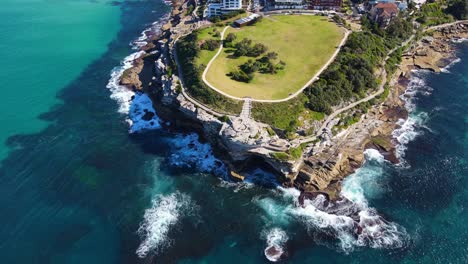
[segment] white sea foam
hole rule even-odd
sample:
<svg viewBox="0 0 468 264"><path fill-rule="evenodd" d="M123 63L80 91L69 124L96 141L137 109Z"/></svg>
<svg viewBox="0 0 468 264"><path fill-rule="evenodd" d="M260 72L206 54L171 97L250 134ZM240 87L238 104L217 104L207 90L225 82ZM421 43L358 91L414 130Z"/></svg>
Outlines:
<svg viewBox="0 0 468 264"><path fill-rule="evenodd" d="M453 66L461 61L461 59L459 58L457 58L455 59L446 66L440 70L442 71L440 72L449 73L450 73L449 69Z"/></svg>
<svg viewBox="0 0 468 264"><path fill-rule="evenodd" d="M288 240L288 237L285 231L279 228L276 227L271 229L263 231L262 236L265 238L267 246L264 251L264 253L267 259L272 262L276 262L279 261L285 252L284 246Z"/></svg>
<svg viewBox="0 0 468 264"><path fill-rule="evenodd" d="M168 13L161 17L161 19L153 23L147 28L143 31L141 32L140 37L136 40L130 43L133 49L139 50L143 47L148 44L148 39L155 35L159 34L161 31L161 26L164 22L168 20L170 14Z"/></svg>
<svg viewBox="0 0 468 264"><path fill-rule="evenodd" d="M152 102L148 95L144 93L136 93L131 103L129 114L129 117L132 123L130 127L130 133L140 132L146 130L157 129L161 127L161 122L159 118L156 113L155 109L153 107Z"/></svg>
<svg viewBox="0 0 468 264"><path fill-rule="evenodd" d="M125 70L131 68L133 65L133 61L144 53L143 51L139 51L131 54L124 59L120 66L114 68L111 73L111 77L106 87L112 92L110 97L118 102L119 106L118 112L124 114L128 114L133 96L135 95L135 92L131 90L126 87L119 84L120 78Z"/></svg>
<svg viewBox="0 0 468 264"><path fill-rule="evenodd" d="M376 150L372 149L368 149L364 152L367 162L366 166L360 168L357 173L352 174L345 179L343 185L344 187L341 192L341 195L351 201L358 204L367 206L368 200L367 202L366 196L372 195L370 196L376 197L382 192L383 186L381 186L379 179L383 171L382 165L385 161L383 156Z"/></svg>
<svg viewBox="0 0 468 264"><path fill-rule="evenodd" d="M255 200L256 204L265 211L264 219L267 225L287 226L294 220L301 222L311 233L317 232L326 234L336 238L338 242L338 248L344 252L351 252L358 247L387 248L397 248L405 246L409 242L409 237L404 228L395 223L387 221L377 213L375 209L368 205L368 197L375 197L381 194L385 190L382 177L383 169L385 162L383 156L375 150L365 150L366 164L343 182L342 192L343 200L333 203L329 203L324 195L318 195L312 199L305 199L303 205L299 205L300 192L293 188L277 188L282 199L276 200L270 197ZM320 238L316 243L321 243Z"/></svg>
<svg viewBox="0 0 468 264"><path fill-rule="evenodd" d="M168 238L168 234L171 229L179 220L182 216L186 216L192 213L196 207L193 203L188 195L178 192L167 195L158 195L153 199L151 208L147 209L144 214L144 219L139 228L138 233L143 240L135 253L141 258L146 257L151 251L158 252L171 244L171 240Z"/></svg>
<svg viewBox="0 0 468 264"><path fill-rule="evenodd" d="M206 143L201 143L197 134L193 133L187 135L179 134L172 139L170 139L171 147L173 148L173 152L169 158L170 163L175 167L186 168L193 168L199 171L209 173L213 173L218 176L223 177L227 177L228 170L225 164L214 156L211 146Z"/></svg>
<svg viewBox="0 0 468 264"><path fill-rule="evenodd" d="M128 114L130 110L131 106L132 99L135 95L135 92L122 85L119 84L122 75L124 71L132 67L134 61L146 52L140 50L140 51L135 52L124 58L120 66L115 67L111 72L111 77L106 87L112 92L110 97L118 102L119 106L118 112L124 114ZM132 49L139 50L143 46L147 44L146 41L147 38L156 34L160 32L160 28L161 24L168 19L170 13L167 13L159 20L155 22L148 28L143 31L138 39L131 43ZM125 120L132 126L133 121L129 118Z"/></svg>
<svg viewBox="0 0 468 264"><path fill-rule="evenodd" d="M468 38L458 38L450 40L454 43L462 43L466 41L468 41Z"/></svg>
<svg viewBox="0 0 468 264"><path fill-rule="evenodd" d="M430 131L430 129L424 126L429 116L426 112L420 112L416 111L416 102L418 94L428 96L432 93L433 89L427 85L424 79L426 72L421 70L413 72L413 76L412 76L405 92L401 97L405 102L405 106L409 114L408 118L398 120L399 128L393 131L392 135L398 144L396 146L396 155L401 162L401 165L408 166L404 158L408 143L415 139L419 135L423 132L423 127Z"/></svg>
<svg viewBox="0 0 468 264"><path fill-rule="evenodd" d="M289 214L285 214L284 210L286 206L276 199L272 197L265 197L263 198L257 198L253 199L253 202L262 209L266 213L263 217L265 224L270 225L280 225L285 226L289 224L291 217Z"/></svg>
<svg viewBox="0 0 468 264"><path fill-rule="evenodd" d="M407 148L407 144L412 141L423 132L421 129L424 125L428 118L428 114L424 112L420 112L418 113L411 113L406 120L400 119L397 123L400 127L392 132L392 136L397 142L396 149L396 153L397 157L401 160L403 165L406 165L404 159L405 153Z"/></svg>

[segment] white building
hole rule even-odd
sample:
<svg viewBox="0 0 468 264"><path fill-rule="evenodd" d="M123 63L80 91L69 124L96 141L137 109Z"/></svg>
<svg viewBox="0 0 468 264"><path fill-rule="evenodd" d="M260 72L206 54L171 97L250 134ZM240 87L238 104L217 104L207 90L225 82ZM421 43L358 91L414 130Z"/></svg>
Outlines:
<svg viewBox="0 0 468 264"><path fill-rule="evenodd" d="M275 9L305 9L306 7L306 5L304 5L304 1L302 0L276 0L274 1L275 7L274 5Z"/></svg>
<svg viewBox="0 0 468 264"><path fill-rule="evenodd" d="M242 0L222 0L220 1L211 1L208 5L207 9L205 11L205 16L209 17L221 15L221 14L242 9Z"/></svg>

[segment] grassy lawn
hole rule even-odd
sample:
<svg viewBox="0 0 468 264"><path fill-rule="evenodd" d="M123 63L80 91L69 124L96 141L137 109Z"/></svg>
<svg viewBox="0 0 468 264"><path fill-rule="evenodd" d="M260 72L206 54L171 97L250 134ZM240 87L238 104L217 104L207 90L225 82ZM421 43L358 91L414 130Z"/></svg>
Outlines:
<svg viewBox="0 0 468 264"><path fill-rule="evenodd" d="M267 46L270 51L277 52L280 60L286 62L286 68L274 75L257 73L251 83L245 83L232 80L226 74L237 69L239 65L247 61L249 57L229 58L230 49L225 49L213 63L207 74L207 80L213 85L231 95L238 97L251 97L257 99L283 99L303 87L312 77L330 58L344 35L344 30L333 23L329 22L327 18L319 16L301 15L280 15L276 16L264 17L262 21L253 26L249 26L239 29L229 28L225 35L231 32L237 35L237 41L247 38L251 39L255 43L261 43ZM212 56L217 52L203 51L197 62L207 64L207 57Z"/></svg>
<svg viewBox="0 0 468 264"><path fill-rule="evenodd" d="M220 40L220 37L214 37L213 29L214 30L215 28L219 33L220 34L224 27L218 27L214 26L216 27L211 27L203 29L198 32L198 41L201 43L209 39ZM211 59L216 54L217 50L212 51L206 50L200 50L198 56L195 61L197 65L202 65L202 64L206 66Z"/></svg>

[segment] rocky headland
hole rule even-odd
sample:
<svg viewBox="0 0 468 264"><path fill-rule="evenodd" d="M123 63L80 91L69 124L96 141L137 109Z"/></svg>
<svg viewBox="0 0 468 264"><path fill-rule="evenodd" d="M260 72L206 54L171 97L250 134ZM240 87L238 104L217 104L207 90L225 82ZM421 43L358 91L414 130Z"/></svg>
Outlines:
<svg viewBox="0 0 468 264"><path fill-rule="evenodd" d="M408 115L401 97L405 90L413 69L425 69L439 71L456 57L452 44L453 39L468 38L468 22L462 22L445 27L436 28L406 50L401 65L393 75L388 77L390 89L387 96L373 105L367 112L363 113L359 121L334 135L323 134L316 140L306 144L302 157L295 159L279 159L272 154L286 151L291 148L298 147L300 140L289 140L272 133L269 126L251 119L249 115L230 116L226 121L225 114L214 111L201 104L187 94L183 86L183 79L177 66L177 56L174 46L178 39L198 28L208 26L209 22L200 20L197 16L186 12L189 1L181 0L174 0L171 15L161 29L161 33L152 35L142 49L141 55L133 61L133 66L122 74L120 84L136 91L143 91L149 95L158 114L162 119L171 123L170 128L196 131L214 146L215 152L228 166L234 179L243 180L242 175L248 165L263 166L276 173L283 185L301 190L307 196L322 194L332 200L339 199L339 193L342 180L362 165L364 161L364 149L374 148L383 154L386 159L394 163L398 163L392 132L399 127L399 120L406 119ZM334 123L339 123L338 116Z"/></svg>

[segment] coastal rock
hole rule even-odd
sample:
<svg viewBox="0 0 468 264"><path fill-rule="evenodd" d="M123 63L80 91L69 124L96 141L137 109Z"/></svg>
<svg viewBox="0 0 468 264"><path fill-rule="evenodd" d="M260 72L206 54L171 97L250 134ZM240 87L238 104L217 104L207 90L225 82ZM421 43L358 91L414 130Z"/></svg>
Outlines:
<svg viewBox="0 0 468 264"><path fill-rule="evenodd" d="M151 59L151 70L154 74L154 80L144 80L144 86L139 78L145 64L141 58L136 60L133 67L125 71L119 83L133 89L143 89L152 96L155 106L162 108L169 118L175 116L184 118L176 118L173 123L180 123L179 119L183 119L186 127L195 127L220 153L224 160L231 164L231 169L236 170L235 166L255 158L259 158L284 177L284 185L291 186L312 193L325 194L331 201L338 198L342 179L360 167L364 161L364 149L371 147L377 149L389 160L394 160L394 147L390 135L397 126L397 120L408 117L400 97L405 88L405 81L413 68L420 68L440 71L444 59L453 57L454 53L450 46L451 40L454 36L467 38L468 26L461 24L436 30L431 37L426 37L417 44L415 48L405 53L401 64L390 84L393 88L384 103L373 107L356 123L338 134L326 133L322 135L321 141L307 146L303 157L293 159L288 152L291 148L301 145L268 133L268 125L246 118L230 116L228 121L223 122L218 119L221 115L202 107L195 101L184 96L179 79L169 71L168 65L173 65L173 46L175 39L202 24L186 13L187 1L173 1L172 15L163 27L160 38L150 42L152 47L146 51L154 55ZM302 134L306 134L307 130L316 131L322 124L316 121L301 120L304 124ZM276 256L279 249L271 246L265 253ZM338 124L341 120L337 117L332 124ZM273 154L283 154L280 159ZM349 102L343 102L339 109Z"/></svg>
<svg viewBox="0 0 468 264"><path fill-rule="evenodd" d="M120 85L123 85L131 89L141 90L142 86L142 82L140 81L139 74L143 68L144 64L142 60L138 59L138 60L134 61L133 67L130 68L124 71L121 77L120 81Z"/></svg>

